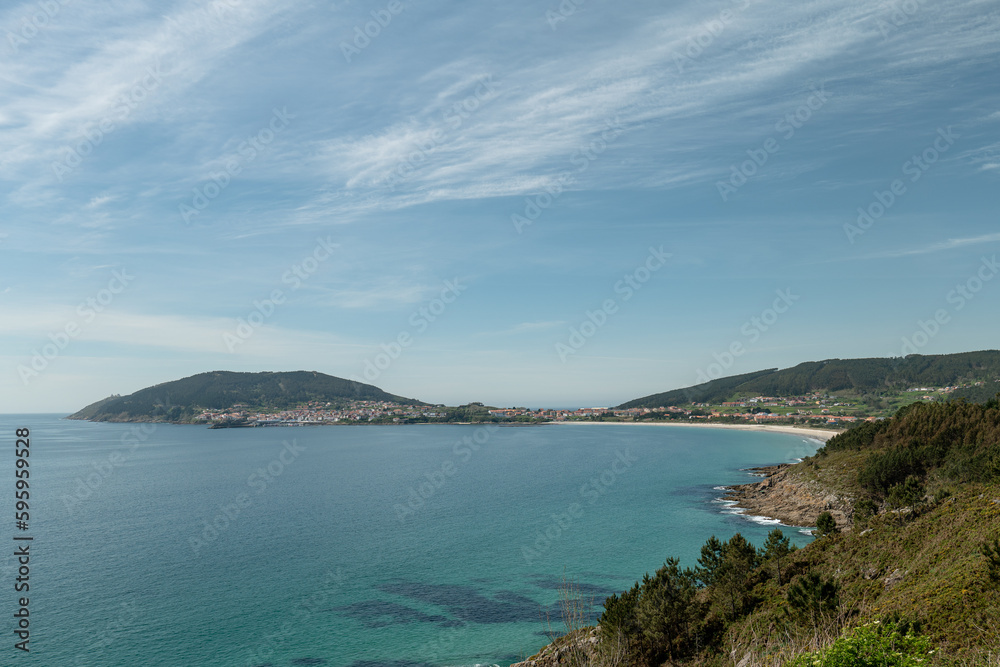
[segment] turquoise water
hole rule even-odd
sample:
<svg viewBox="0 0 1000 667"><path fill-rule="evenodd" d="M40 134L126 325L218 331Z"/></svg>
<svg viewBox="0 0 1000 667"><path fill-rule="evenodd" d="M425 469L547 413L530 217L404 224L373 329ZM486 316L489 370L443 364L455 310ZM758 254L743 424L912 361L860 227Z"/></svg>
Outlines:
<svg viewBox="0 0 1000 667"><path fill-rule="evenodd" d="M0 439L12 451L16 426L31 428L31 524L31 534L30 655L14 650L15 566L12 547L0 564L0 608L8 610L0 663L28 665L156 665L255 666L327 665L331 667L508 664L536 652L560 626L554 606L563 576L599 602L674 556L693 566L701 545L711 534L726 538L738 531L760 545L771 526L724 512L716 486L750 480L740 468L792 460L812 453L819 444L796 435L639 425L558 425L516 428L461 426L370 426L211 430L192 426L93 424L37 415L0 417ZM0 476L9 507L0 538L13 545L14 464L10 455ZM799 545L811 538L789 529Z"/></svg>

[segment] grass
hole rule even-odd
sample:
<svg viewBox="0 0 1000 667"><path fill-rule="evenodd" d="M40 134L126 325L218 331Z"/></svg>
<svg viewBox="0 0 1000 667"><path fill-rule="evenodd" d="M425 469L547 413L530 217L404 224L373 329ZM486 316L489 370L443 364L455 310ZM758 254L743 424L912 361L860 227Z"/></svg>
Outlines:
<svg viewBox="0 0 1000 667"><path fill-rule="evenodd" d="M785 619L783 591L772 582L757 591L765 600L752 615L729 630L730 653L753 656L745 667L760 665L777 666L797 652L820 649L848 628L886 618L903 618L917 624L939 651L932 664L953 665L992 664L986 661L1000 657L1000 590L990 583L979 545L1000 535L1000 501L1000 486L969 486L938 504L922 507L908 514L882 514L844 534L822 539L789 556L787 567L791 575L815 570L836 580L841 588L841 614L826 626L808 634L797 630ZM735 664L724 660L713 664Z"/></svg>

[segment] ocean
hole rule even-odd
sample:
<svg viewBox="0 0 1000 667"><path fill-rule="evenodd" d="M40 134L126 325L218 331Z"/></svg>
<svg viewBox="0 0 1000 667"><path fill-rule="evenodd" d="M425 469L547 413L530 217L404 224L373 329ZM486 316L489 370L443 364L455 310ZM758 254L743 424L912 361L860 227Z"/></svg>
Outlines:
<svg viewBox="0 0 1000 667"><path fill-rule="evenodd" d="M30 492L27 529L15 528L15 457L10 455L0 474L8 509L0 536L8 546L0 563L0 607L6 620L0 664L52 666L175 666L240 667L324 665L332 667L508 665L533 654L563 628L558 613L559 588L567 581L597 605L674 556L693 567L705 539L742 533L759 546L773 524L737 515L717 500L720 486L754 480L743 468L790 461L812 454L821 443L799 435L646 425L551 425L528 427L443 425L290 427L212 430L200 426L90 423L64 420L57 415L1 415L0 438L13 453L16 428L30 428ZM29 653L16 649L21 597L28 597ZM14 591L22 567L14 553L29 543L28 592ZM795 528L784 531L801 547L812 538Z"/></svg>

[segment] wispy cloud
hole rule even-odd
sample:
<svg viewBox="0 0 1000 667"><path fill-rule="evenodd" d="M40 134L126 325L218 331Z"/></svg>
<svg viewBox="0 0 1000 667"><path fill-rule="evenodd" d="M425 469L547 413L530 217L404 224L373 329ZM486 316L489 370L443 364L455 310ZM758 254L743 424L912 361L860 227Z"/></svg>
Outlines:
<svg viewBox="0 0 1000 667"><path fill-rule="evenodd" d="M400 278L386 277L347 287L333 288L327 287L317 288L325 295L320 298L320 302L326 305L350 309L381 309L402 304L415 304L425 300L432 291L430 286L410 282Z"/></svg>
<svg viewBox="0 0 1000 667"><path fill-rule="evenodd" d="M482 332L478 335L491 336L512 336L548 330L565 324L565 321L534 321L532 322L523 322L509 328L493 332Z"/></svg>
<svg viewBox="0 0 1000 667"><path fill-rule="evenodd" d="M983 245L1000 242L1000 233L996 233L965 238L955 238L930 244L917 248L894 250L865 255L863 259L877 259L894 258L929 254L947 251L965 247Z"/></svg>

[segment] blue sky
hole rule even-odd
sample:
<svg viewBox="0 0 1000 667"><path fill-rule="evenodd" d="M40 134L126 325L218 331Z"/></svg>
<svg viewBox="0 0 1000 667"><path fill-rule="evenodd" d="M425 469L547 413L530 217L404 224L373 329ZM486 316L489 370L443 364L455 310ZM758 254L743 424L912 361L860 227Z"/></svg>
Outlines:
<svg viewBox="0 0 1000 667"><path fill-rule="evenodd" d="M1000 172L1000 9L995 2L758 2L555 2L459 3L440 0L304 3L268 1L60 3L6 3L0 15L0 411L71 411L99 398L209 370L318 370L431 402L545 406L608 405L712 377L827 358L943 353L996 348L1000 309L998 199Z"/></svg>

